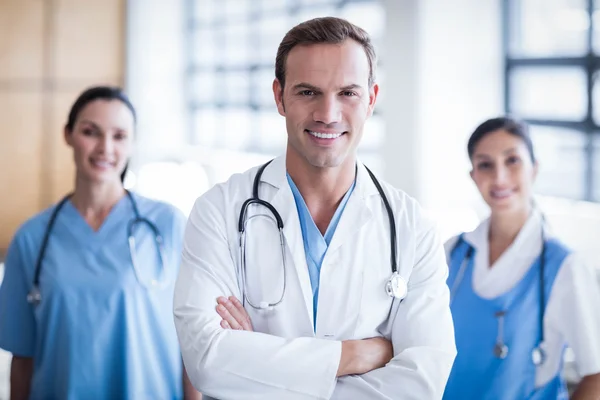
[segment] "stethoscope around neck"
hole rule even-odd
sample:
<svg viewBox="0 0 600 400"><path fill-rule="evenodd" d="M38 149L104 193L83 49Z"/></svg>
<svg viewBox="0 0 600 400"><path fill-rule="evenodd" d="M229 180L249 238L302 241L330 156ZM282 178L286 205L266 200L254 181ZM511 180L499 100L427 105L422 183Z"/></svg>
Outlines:
<svg viewBox="0 0 600 400"><path fill-rule="evenodd" d="M149 288L153 287L158 288L164 287L167 282L165 266L164 245L164 240L155 224L146 218L142 217L140 213L135 200L130 192L126 190L126 194L130 202L134 212L134 218L128 223L127 230L129 251L132 264L137 281L145 287ZM153 233L155 239L155 243L160 263L160 277L157 279L151 279L149 283L142 279L138 266L135 248L136 244L134 233L134 229L138 224L143 224L149 227ZM57 217L59 213L66 203L73 195L69 194L58 203L53 212L48 223L38 255L35 270L33 284L27 296L27 302L33 305L38 305L42 299L40 288L40 275L42 270L42 266L49 239Z"/></svg>
<svg viewBox="0 0 600 400"><path fill-rule="evenodd" d="M544 329L543 325L546 299L545 298L545 283L544 279L546 246L543 223L545 223L542 218L542 229L541 233L542 243L542 248L540 258L540 263L538 284L539 290L539 326L540 338L537 345L532 351L531 358L534 365L538 366L544 363L546 359L546 355L541 346L544 340ZM500 359L505 359L509 353L509 348L504 339L504 327L505 317L508 312L507 310L499 310L494 314L498 322L497 335L493 351L494 356ZM470 261L473 257L473 248L470 244L469 247L450 290L450 305L452 305L457 290L461 284L467 267ZM460 238L454 247L452 252L461 244L462 238Z"/></svg>
<svg viewBox="0 0 600 400"><path fill-rule="evenodd" d="M287 269L285 252L285 239L283 231L284 225L282 218L274 206L267 201L260 199L258 191L261 177L265 169L273 160L271 160L259 168L253 182L253 188L252 197L246 200L242 205L239 216L238 225L241 265L240 270L243 302L248 304L253 308L267 310L272 309L282 302L286 292L287 280ZM283 264L283 283L280 295L275 302L262 301L258 302L253 302L248 295L246 279L246 244L247 224L249 220L259 216L266 217L274 221L279 232L280 246ZM392 210L388 200L379 182L371 171L365 166L369 175L376 187L381 197L387 212L390 228L391 267L392 273L385 285L384 289L387 295L396 299L402 300L406 297L408 290L407 284L405 280L399 273L397 267L397 256L396 225ZM248 217L248 209L250 205L261 205L269 210L270 215L256 214Z"/></svg>

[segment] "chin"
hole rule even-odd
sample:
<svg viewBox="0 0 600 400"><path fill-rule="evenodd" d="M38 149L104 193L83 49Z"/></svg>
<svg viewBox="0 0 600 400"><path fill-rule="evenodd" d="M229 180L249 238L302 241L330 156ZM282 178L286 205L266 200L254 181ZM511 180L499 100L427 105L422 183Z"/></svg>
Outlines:
<svg viewBox="0 0 600 400"><path fill-rule="evenodd" d="M495 200L488 204L493 212L500 213L509 213L522 210L525 206L521 200L517 199L506 199L501 201Z"/></svg>
<svg viewBox="0 0 600 400"><path fill-rule="evenodd" d="M113 172L99 172L94 171L86 173L82 176L87 181L91 183L101 184L113 182L116 180L120 180L120 176L116 176Z"/></svg>

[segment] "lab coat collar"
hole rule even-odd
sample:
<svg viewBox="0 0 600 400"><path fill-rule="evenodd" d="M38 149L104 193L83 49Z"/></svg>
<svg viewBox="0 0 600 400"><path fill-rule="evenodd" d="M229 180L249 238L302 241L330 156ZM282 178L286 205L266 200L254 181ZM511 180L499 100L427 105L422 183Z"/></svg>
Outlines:
<svg viewBox="0 0 600 400"><path fill-rule="evenodd" d="M281 155L273 160L264 170L261 178L261 182L264 182L278 189L289 187L286 174L286 159L285 155ZM357 171L356 184L353 195L355 193L360 194L362 198L366 198L370 196L378 194L377 188L371 179L363 163L357 158Z"/></svg>
<svg viewBox="0 0 600 400"><path fill-rule="evenodd" d="M541 212L536 206L513 242L500 258L496 262L501 262L504 260L527 259L540 253L542 245L541 231L543 220ZM488 217L474 230L464 234L463 239L475 249L477 255L476 264L489 267L489 240L490 218ZM546 241L551 235L550 231L545 225L544 230Z"/></svg>

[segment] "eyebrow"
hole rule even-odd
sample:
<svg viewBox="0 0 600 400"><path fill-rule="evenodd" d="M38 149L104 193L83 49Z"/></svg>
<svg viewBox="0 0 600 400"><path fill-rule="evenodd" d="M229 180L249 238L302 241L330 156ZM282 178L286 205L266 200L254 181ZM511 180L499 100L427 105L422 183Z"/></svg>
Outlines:
<svg viewBox="0 0 600 400"><path fill-rule="evenodd" d="M311 90L317 92L322 92L320 91L322 90L315 86L308 83L303 82L293 86L294 91L298 90L303 89ZM359 89L363 89L361 88L363 87L357 84L351 84L344 86L339 89L341 91L347 91Z"/></svg>
<svg viewBox="0 0 600 400"><path fill-rule="evenodd" d="M92 121L84 119L83 118L80 122L80 123L84 123L92 125L94 128L99 129L101 128L98 125Z"/></svg>
<svg viewBox="0 0 600 400"><path fill-rule="evenodd" d="M80 123L84 123L92 125L93 128L97 130L102 131L103 129L98 125L92 121L84 119L83 118L80 122ZM128 130L121 127L115 127L114 129L119 132L128 132L126 131Z"/></svg>
<svg viewBox="0 0 600 400"><path fill-rule="evenodd" d="M478 154L474 154L473 158L488 159L492 157L486 154L476 153ZM503 151L502 153L505 155L511 154L517 152L517 148L513 147Z"/></svg>

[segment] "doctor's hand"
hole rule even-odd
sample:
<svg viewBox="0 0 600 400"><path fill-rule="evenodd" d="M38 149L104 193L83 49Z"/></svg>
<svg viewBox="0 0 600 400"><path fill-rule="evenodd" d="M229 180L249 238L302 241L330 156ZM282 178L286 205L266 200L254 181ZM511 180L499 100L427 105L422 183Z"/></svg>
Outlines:
<svg viewBox="0 0 600 400"><path fill-rule="evenodd" d="M341 358L337 373L338 378L345 375L363 374L385 366L393 357L393 347L390 341L381 337L360 340L348 340L342 342L342 351Z"/></svg>
<svg viewBox="0 0 600 400"><path fill-rule="evenodd" d="M217 305L216 309L218 314L223 318L220 324L222 328L227 329L253 331L252 323L250 318L240 301L235 296L230 296L229 298L221 297L217 298Z"/></svg>

